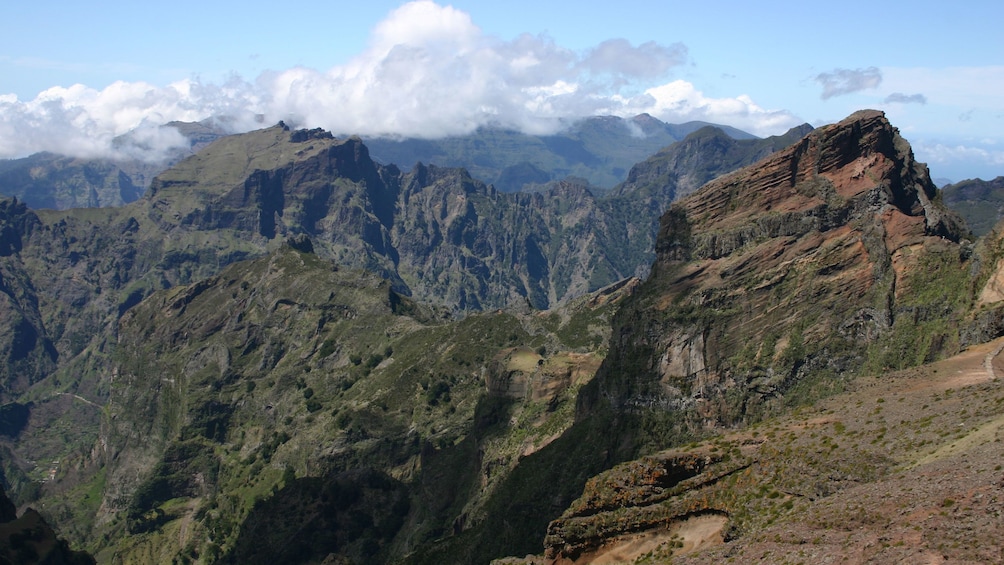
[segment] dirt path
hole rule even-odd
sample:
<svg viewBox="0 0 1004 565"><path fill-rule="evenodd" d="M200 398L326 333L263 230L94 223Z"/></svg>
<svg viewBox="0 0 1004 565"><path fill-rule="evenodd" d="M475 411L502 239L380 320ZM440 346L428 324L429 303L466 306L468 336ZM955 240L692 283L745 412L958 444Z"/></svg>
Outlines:
<svg viewBox="0 0 1004 565"><path fill-rule="evenodd" d="M676 533L683 540L683 547L675 555L690 553L711 545L716 545L724 542L722 531L727 523L727 518L722 515L707 515L693 517L681 523Z"/></svg>
<svg viewBox="0 0 1004 565"><path fill-rule="evenodd" d="M914 392L927 389L943 390L960 388L970 386L998 379L995 365L1004 362L1001 355L1004 350L1004 338L999 338L987 343L974 346L953 357L935 363L924 369L925 373L929 372L934 378L926 377L920 380L910 381L904 392Z"/></svg>
<svg viewBox="0 0 1004 565"><path fill-rule="evenodd" d="M994 359L999 356L1004 348L1004 340L998 340L992 343L999 343L994 350L986 355L984 363L986 371L991 381L997 378L993 364Z"/></svg>
<svg viewBox="0 0 1004 565"><path fill-rule="evenodd" d="M608 542L596 551L583 554L573 562L558 561L562 564L571 563L575 565L613 565L633 562L644 554L665 548L672 542L682 542L682 547L674 550L672 555L684 555L706 547L723 543L723 531L728 519L723 515L700 515L673 524L666 528L659 528L635 534L622 536Z"/></svg>
<svg viewBox="0 0 1004 565"><path fill-rule="evenodd" d="M54 398L58 396L69 396L78 400L86 404L100 409L102 406L91 401L77 394L65 392L53 392L50 396L50 398Z"/></svg>

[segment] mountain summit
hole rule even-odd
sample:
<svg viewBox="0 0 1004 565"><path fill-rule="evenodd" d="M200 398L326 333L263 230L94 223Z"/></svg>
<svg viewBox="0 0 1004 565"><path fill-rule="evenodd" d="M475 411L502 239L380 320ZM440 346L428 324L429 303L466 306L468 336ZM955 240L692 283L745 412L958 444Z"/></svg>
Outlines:
<svg viewBox="0 0 1004 565"><path fill-rule="evenodd" d="M634 301L622 310L623 326L595 392L619 409L652 405L690 415L696 428L730 425L755 418L807 378L828 374L839 377L870 361L879 367L900 357L885 354L885 340L931 319L959 319L967 302L952 302L928 289L932 277L961 270L963 222L941 205L925 166L915 161L911 149L880 111L861 111L836 124L817 129L792 146L774 154L757 164L717 179L671 207L662 217L652 275ZM945 336L916 342L911 358L919 362L959 349L958 340Z"/></svg>

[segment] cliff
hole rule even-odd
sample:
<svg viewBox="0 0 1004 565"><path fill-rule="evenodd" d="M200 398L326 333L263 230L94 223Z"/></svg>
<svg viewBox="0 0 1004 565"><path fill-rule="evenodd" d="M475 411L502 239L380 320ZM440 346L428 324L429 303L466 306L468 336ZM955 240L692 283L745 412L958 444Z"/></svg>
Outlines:
<svg viewBox="0 0 1004 565"><path fill-rule="evenodd" d="M914 348L906 361L890 339L924 324L961 319L969 305L972 283L934 289L929 282L940 275L965 279L963 223L939 203L925 166L916 162L908 145L880 112L866 111L816 131L758 164L718 179L671 207L662 218L652 274L635 301L621 312L608 366L583 404L586 414L594 402L607 402L617 410L656 409L686 412L697 429L752 421L808 377L840 378L871 362L872 366L928 360L959 350L958 336L946 327L910 345Z"/></svg>
<svg viewBox="0 0 1004 565"><path fill-rule="evenodd" d="M800 141L754 165L717 179L672 206L662 217L653 274L617 314L609 357L579 398L579 423L605 418L631 422L618 436L640 453L656 453L685 439L726 433L852 386L853 376L934 361L961 351L978 292L995 267L979 266L996 257L996 252L971 246L961 221L943 207L923 165L915 161L908 145L880 112L861 111L838 123L815 130ZM676 449L633 462L588 482L584 495L547 529L548 556L560 563L588 563L611 546L658 527L680 533L654 542L664 554L695 549L693 529L711 528L718 541L758 527L750 524L751 489L763 481L791 481L803 488L831 489L806 495L813 499L844 487L817 476L816 487L801 483L809 478L774 469L784 460L775 444L718 443L710 449ZM818 465L839 470L842 482L872 480L854 473L884 474L889 464L878 450L866 461L847 455ZM816 465L806 452L795 457L800 465Z"/></svg>

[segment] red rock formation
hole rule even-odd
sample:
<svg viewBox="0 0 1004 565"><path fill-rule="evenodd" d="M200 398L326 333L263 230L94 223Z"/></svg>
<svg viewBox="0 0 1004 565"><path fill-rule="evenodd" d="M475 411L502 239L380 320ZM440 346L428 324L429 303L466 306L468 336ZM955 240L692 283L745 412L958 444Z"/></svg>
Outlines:
<svg viewBox="0 0 1004 565"><path fill-rule="evenodd" d="M652 275L621 315L621 329L592 395L587 394L581 404L586 411L604 399L622 409L686 410L692 426L719 426L755 418L806 376L852 372L864 362L868 347L890 332L898 315L924 316L935 315L901 303L902 293L920 284L914 275L932 253L950 257L961 267L959 243L964 230L959 219L936 202L937 189L930 180L926 166L915 161L911 149L880 111L861 111L836 124L816 129L796 144L752 166L710 182L694 194L674 204L663 216Z"/></svg>

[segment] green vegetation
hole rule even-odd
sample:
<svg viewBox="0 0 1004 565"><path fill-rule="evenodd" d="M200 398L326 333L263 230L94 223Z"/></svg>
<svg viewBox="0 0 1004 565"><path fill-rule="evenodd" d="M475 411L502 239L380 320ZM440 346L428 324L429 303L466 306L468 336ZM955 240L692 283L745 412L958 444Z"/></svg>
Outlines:
<svg viewBox="0 0 1004 565"><path fill-rule="evenodd" d="M285 247L261 259L235 263L208 280L155 292L122 314L119 341L95 362L94 372L116 374L102 418L109 449L122 453L104 466L86 468L79 489L54 519L93 524L101 500L118 492L125 509L94 528L65 529L75 543L86 543L95 553L129 562L156 561L162 552L195 562L209 555L241 561L246 540L266 535L256 530L259 518L332 489L331 477L348 477L360 469L380 469L394 477L393 501L376 494L317 508L317 529L331 528L331 512L349 537L334 541L348 556L386 556L411 507L421 514L407 535L430 540L444 535L459 512L484 520L487 501L528 451L542 448L572 425L578 388L591 377L600 361L591 348L605 341L609 317L616 308L618 293L593 306L586 298L549 315L498 313L470 315L456 322L393 292L387 282L366 272L338 269L315 255ZM506 400L486 396L486 372L505 372L496 359L515 348L525 348L534 362L518 363L532 383L530 397ZM470 485L431 505L423 492L446 470L455 476L445 485ZM478 476L491 476L489 489L476 488ZM177 530L187 530L186 545L178 545Z"/></svg>
<svg viewBox="0 0 1004 565"><path fill-rule="evenodd" d="M634 279L587 296L581 294L642 272L653 256L656 220L671 200L718 174L776 149L782 138L741 143L708 128L635 168L631 180L600 199L574 179L533 194L503 195L462 171L422 165L407 173L372 162L360 141L276 127L222 141L157 178L148 199L119 209L37 213L2 204L4 292L11 362L1 367L5 398L35 403L22 423L14 405L0 416L12 423L3 479L45 507L71 538L112 562L288 562L346 558L361 562L485 562L505 554L537 552L549 522L581 496L606 502L601 513L574 516L561 533L583 541L676 513L729 518L729 536L760 531L849 483L870 481L895 465L881 450L965 436L935 419L887 419L900 408L891 394L867 405L867 423L827 421L802 435L762 427L763 448L714 434L764 421L848 389L857 374L930 362L973 342L960 328L978 336L993 332L993 310L973 321L973 300L1000 252L991 244L976 248L923 236L910 194L896 194L882 209L911 226L901 231L872 209L891 190L916 190L923 179L883 179L870 169L864 177L880 187L850 198L838 175L788 182L723 180L713 198L685 201L665 216L660 257L646 283ZM685 444L699 458L653 469L634 460ZM817 168L844 161L857 142L849 149L812 148ZM587 151L587 137L543 142L557 152ZM636 507L619 504L641 480L640 496L668 498ZM507 172L512 181L538 172L532 163ZM645 559L669 558L677 539ZM806 175L795 161L779 175ZM954 402L955 392L929 401Z"/></svg>

